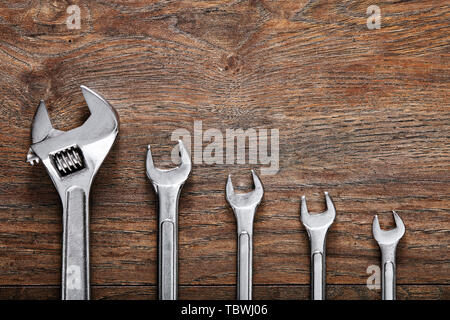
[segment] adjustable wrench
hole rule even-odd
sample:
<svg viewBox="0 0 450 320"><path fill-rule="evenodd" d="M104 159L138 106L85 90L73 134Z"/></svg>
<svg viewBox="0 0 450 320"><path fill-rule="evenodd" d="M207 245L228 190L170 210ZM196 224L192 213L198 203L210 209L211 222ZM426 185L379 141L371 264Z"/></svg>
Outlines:
<svg viewBox="0 0 450 320"><path fill-rule="evenodd" d="M378 242L381 252L382 272L381 276L382 280L382 300L396 300L396 248L399 241L403 236L405 232L405 227L402 220L394 210L393 212L394 219L396 224L396 228L387 231L381 230L379 223L378 217L376 214L373 220L373 226L372 226L374 238Z"/></svg>
<svg viewBox="0 0 450 320"><path fill-rule="evenodd" d="M155 191L158 196L159 206L159 251L158 255L159 265L159 300L177 300L178 269L177 252L178 240L178 206L181 190L191 171L191 159L181 140L179 140L179 149L181 161L181 165L175 168L165 170L154 167L150 146L148 146L146 165L147 176L151 181Z"/></svg>
<svg viewBox="0 0 450 320"><path fill-rule="evenodd" d="M62 300L73 300L90 299L89 276L89 193L94 178L99 168L115 141L119 128L119 119L116 112L105 99L87 87L81 86L82 92L91 113L89 117L82 126L65 132L53 128L44 101L41 101L33 120L32 129L32 143L26 159L32 164L42 161L61 198L63 210Z"/></svg>
<svg viewBox="0 0 450 320"><path fill-rule="evenodd" d="M252 252L253 230L253 222L256 209L261 201L264 192L262 184L256 173L252 170L252 174L254 185L254 190L245 194L235 194L231 179L231 175L228 176L226 187L226 198L233 210L237 221L238 249L238 273L237 296L238 300L252 300Z"/></svg>
<svg viewBox="0 0 450 320"><path fill-rule="evenodd" d="M336 214L334 205L327 191L325 193L327 208L327 210L322 213L312 215L308 213L305 196L302 196L301 211L301 220L307 231L310 240L311 254L311 296L313 300L325 300L325 293L326 267L326 237L328 229L333 223Z"/></svg>

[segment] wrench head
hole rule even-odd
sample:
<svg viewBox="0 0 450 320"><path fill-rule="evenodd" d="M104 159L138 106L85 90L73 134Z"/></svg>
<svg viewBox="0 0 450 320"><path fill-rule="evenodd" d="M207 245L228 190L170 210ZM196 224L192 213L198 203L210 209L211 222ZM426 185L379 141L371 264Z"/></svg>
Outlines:
<svg viewBox="0 0 450 320"><path fill-rule="evenodd" d="M377 214L374 216L372 228L374 237L377 242L382 245L387 245L396 244L403 236L405 232L405 226L402 220L398 214L393 210L393 216L395 221L396 227L390 230L381 230Z"/></svg>
<svg viewBox="0 0 450 320"><path fill-rule="evenodd" d="M303 224L308 231L313 230L318 230L322 229L327 230L334 221L336 214L335 208L332 200L328 193L324 191L327 208L324 212L317 214L309 214L306 202L306 197L302 195L301 208L301 220Z"/></svg>
<svg viewBox="0 0 450 320"><path fill-rule="evenodd" d="M81 86L82 93L90 110L91 114L87 120L81 126L68 131L63 131L54 129L51 123L44 101L41 101L35 115L32 125L32 144L27 156L27 161L31 163L42 161L55 184L59 181L70 179L82 175L84 180L92 180L95 174L111 148L115 140L119 130L119 118L113 107L102 97L92 90L84 86Z"/></svg>
<svg viewBox="0 0 450 320"><path fill-rule="evenodd" d="M230 174L228 177L226 188L226 198L232 208L235 209L254 208L259 205L262 199L264 193L263 186L257 174L251 169L253 180L254 186L254 190L248 193L242 194L235 194Z"/></svg>
<svg viewBox="0 0 450 320"><path fill-rule="evenodd" d="M146 159L146 172L148 177L152 182L154 186L169 186L182 185L187 179L191 171L192 166L190 156L187 150L186 150L182 141L178 139L179 155L180 153L181 164L177 167L169 169L160 169L155 167L153 161L150 144L148 148Z"/></svg>

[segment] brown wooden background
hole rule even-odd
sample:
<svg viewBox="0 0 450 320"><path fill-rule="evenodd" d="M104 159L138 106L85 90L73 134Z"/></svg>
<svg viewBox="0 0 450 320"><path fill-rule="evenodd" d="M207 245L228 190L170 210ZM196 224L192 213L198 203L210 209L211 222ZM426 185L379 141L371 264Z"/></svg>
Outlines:
<svg viewBox="0 0 450 320"><path fill-rule="evenodd" d="M368 266L379 264L379 251L371 232L372 217L378 212L384 229L394 225L389 210L397 209L408 229L398 248L398 299L449 299L450 161L449 55L450 7L447 0L378 1L382 16L381 30L368 30L366 10L374 1L301 0L283 1L47 1L1 1L0 16L0 299L59 299L61 244L61 203L42 165L32 167L24 161L30 144L31 121L40 98L46 100L55 127L66 130L80 125L89 115L78 85L84 84L101 93L117 110L121 119L120 137L100 170L91 193L91 282L93 299L156 299L157 268L155 196L143 169L146 145L151 142L157 165L168 165L171 132L182 127L192 132L194 120L203 121L203 129L272 128L280 129L280 170L275 176L261 176L266 190L254 224L254 299L309 299L309 251L307 235L299 220L300 195L306 194L312 213L325 209L322 191L330 191L338 211L337 218L328 235L327 268L328 299L380 299L380 291L369 291L366 286ZM236 270L236 221L224 198L226 175L232 172L235 184L250 187L250 168L259 169L260 165L196 165L182 193L179 218L179 299L230 299L235 297ZM66 29L67 5L76 3L81 7L81 30Z"/></svg>

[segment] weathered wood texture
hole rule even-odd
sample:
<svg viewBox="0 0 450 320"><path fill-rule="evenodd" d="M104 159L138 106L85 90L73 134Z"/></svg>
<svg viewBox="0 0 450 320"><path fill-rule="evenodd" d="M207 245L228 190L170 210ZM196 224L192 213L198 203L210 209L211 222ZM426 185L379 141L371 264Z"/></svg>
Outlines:
<svg viewBox="0 0 450 320"><path fill-rule="evenodd" d="M146 145L151 142L157 165L168 165L172 131L183 127L192 133L194 121L203 121L203 130L214 128L225 134L226 129L279 129L279 173L261 177L265 187L264 200L257 213L254 228L254 276L255 298L307 299L309 279L309 252L307 235L299 220L300 195L307 195L311 212L324 209L322 192L328 189L339 212L328 236L327 257L329 298L379 298L379 293L366 289L367 266L379 264L379 251L370 231L373 214L379 213L384 229L393 225L388 211L397 209L408 230L398 246L398 271L399 299L449 299L450 180L449 35L450 6L446 0L379 3L382 17L381 30L369 30L366 25L366 9L373 1L120 1L3 1L0 6L0 298L57 298L60 279L61 231L61 203L43 167L30 167L24 160L30 144L30 124L39 99L45 99L55 126L64 130L80 125L89 115L78 86L83 83L102 94L117 110L121 119L120 137L98 174L91 195L91 273L94 298L156 298L157 269L155 196L143 169ZM236 277L236 221L223 196L227 173L232 173L237 186L250 185L249 169L260 164L196 164L181 197L179 220L179 264L180 298L234 298ZM81 30L66 29L67 5L75 3L81 8Z"/></svg>
<svg viewBox="0 0 450 320"><path fill-rule="evenodd" d="M92 299L109 299L122 300L127 299L140 300L157 299L157 286L92 286ZM289 300L306 300L310 298L310 289L308 285L259 285L253 287L253 299L258 300L278 299ZM233 286L222 286L224 285L206 286L197 285L193 286L179 286L179 299L202 300L231 300L236 298L236 288ZM39 286L35 287L25 286L14 286L12 287L0 287L0 299L35 300L55 300L60 298L60 291L58 286ZM397 285L397 299L450 299L449 285ZM366 285L329 285L327 288L327 299L331 300L342 299L350 300L367 299L373 300L380 299L381 295L380 291L372 290L367 290Z"/></svg>

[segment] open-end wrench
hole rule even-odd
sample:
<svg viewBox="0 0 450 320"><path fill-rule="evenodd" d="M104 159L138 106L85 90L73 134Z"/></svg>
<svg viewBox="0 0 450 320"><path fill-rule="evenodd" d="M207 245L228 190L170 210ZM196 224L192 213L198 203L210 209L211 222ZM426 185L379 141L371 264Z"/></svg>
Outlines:
<svg viewBox="0 0 450 320"><path fill-rule="evenodd" d="M181 140L179 140L179 150L181 161L181 165L175 168L165 170L154 167L150 146L148 146L146 165L147 176L151 181L155 191L158 196L159 206L159 250L158 254L159 266L159 300L177 300L178 268L177 256L178 234L178 205L181 190L191 171L191 159Z"/></svg>
<svg viewBox="0 0 450 320"><path fill-rule="evenodd" d="M301 220L307 231L310 240L311 254L311 298L314 300L325 300L325 293L326 267L326 239L327 231L334 221L336 213L334 205L327 191L325 195L327 209L324 213L310 215L308 212L305 196L302 196L301 211Z"/></svg>
<svg viewBox="0 0 450 320"><path fill-rule="evenodd" d="M81 86L82 92L91 113L90 117L81 126L66 132L54 129L52 125L44 102L41 101L34 118L32 126L32 144L27 156L27 161L33 164L42 161L61 198L63 210L63 244L62 273L62 300L73 300L90 299L89 276L89 193L94 178L99 168L115 141L119 128L119 119L117 113L104 98L86 87Z"/></svg>
<svg viewBox="0 0 450 320"><path fill-rule="evenodd" d="M403 236L405 232L405 227L402 220L394 210L393 213L394 219L396 224L395 228L387 231L381 230L379 223L378 216L375 215L372 226L374 239L378 242L380 248L381 254L382 271L381 275L382 281L382 300L396 300L396 248L399 241Z"/></svg>
<svg viewBox="0 0 450 320"><path fill-rule="evenodd" d="M256 209L259 204L260 203L264 193L262 184L256 173L252 170L252 174L254 185L254 190L248 193L242 194L235 194L231 179L231 175L228 176L226 187L226 198L233 210L237 221L238 253L238 272L237 295L238 300L252 300L252 252L253 230L253 222Z"/></svg>

